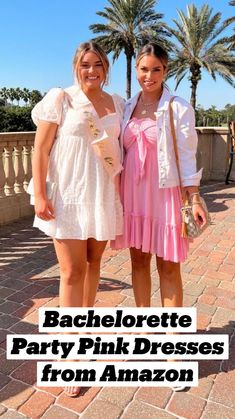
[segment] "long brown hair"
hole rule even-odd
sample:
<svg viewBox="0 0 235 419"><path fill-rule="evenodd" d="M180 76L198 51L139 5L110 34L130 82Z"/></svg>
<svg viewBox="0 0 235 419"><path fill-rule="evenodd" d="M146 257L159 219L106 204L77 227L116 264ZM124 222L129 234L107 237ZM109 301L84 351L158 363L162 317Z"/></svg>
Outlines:
<svg viewBox="0 0 235 419"><path fill-rule="evenodd" d="M167 68L169 59L167 51L163 49L160 45L156 44L157 43L150 42L142 47L138 53L137 55L136 62L136 66L138 67L139 62L143 57L147 55L151 55L154 56L160 60L165 70Z"/></svg>

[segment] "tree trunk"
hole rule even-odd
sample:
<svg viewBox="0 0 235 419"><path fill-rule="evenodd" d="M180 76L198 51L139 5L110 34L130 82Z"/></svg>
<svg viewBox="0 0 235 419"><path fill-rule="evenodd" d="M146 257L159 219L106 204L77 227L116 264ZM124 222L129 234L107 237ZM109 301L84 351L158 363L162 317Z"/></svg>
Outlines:
<svg viewBox="0 0 235 419"><path fill-rule="evenodd" d="M127 65L126 80L127 84L126 91L127 100L128 99L131 97L131 81L132 63L132 55L126 54Z"/></svg>
<svg viewBox="0 0 235 419"><path fill-rule="evenodd" d="M201 78L201 70L200 66L196 63L193 63L190 68L191 76L190 75L191 87L191 97L190 102L195 111L196 108L196 92L198 83Z"/></svg>
<svg viewBox="0 0 235 419"><path fill-rule="evenodd" d="M190 102L192 106L194 109L195 111L196 107L196 96L197 82L192 82L191 87L191 97Z"/></svg>

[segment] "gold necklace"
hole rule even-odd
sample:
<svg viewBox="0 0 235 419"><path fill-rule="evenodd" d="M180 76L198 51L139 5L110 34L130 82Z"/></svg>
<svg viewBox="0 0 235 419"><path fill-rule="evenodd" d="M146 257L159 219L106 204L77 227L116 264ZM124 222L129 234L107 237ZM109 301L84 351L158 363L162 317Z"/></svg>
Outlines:
<svg viewBox="0 0 235 419"><path fill-rule="evenodd" d="M147 108L149 108L154 105L156 108L157 106L157 105L160 99L162 93L162 91L158 99L153 102L149 103L145 103L143 100L142 95L140 96L140 100L142 104L142 105L144 108L141 112L141 115L146 115L148 110L149 109L144 109Z"/></svg>
<svg viewBox="0 0 235 419"><path fill-rule="evenodd" d="M89 96L88 98L92 104L96 105L98 103L104 98L103 93L104 92L101 92L99 97L94 99L89 99Z"/></svg>

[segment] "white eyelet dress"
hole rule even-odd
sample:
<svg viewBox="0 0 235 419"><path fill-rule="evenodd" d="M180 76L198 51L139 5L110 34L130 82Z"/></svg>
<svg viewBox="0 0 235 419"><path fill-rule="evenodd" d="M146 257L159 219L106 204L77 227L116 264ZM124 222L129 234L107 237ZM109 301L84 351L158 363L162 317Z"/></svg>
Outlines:
<svg viewBox="0 0 235 419"><path fill-rule="evenodd" d="M78 86L74 85L64 90L57 88L51 89L47 94L34 108L32 112L32 117L37 126L39 120L58 123L57 135L50 153L47 180L55 182L56 186L52 201L55 211L55 219L50 221L44 221L35 216L34 225L47 235L59 239L76 239L85 240L89 238L94 238L100 241L113 239L123 233L123 210L114 180L105 169L100 158L94 150L92 143L94 139L86 115L91 115L96 125L107 133L108 139L115 142L119 152L119 142L120 127L123 115L124 102L122 98L117 95L112 95L115 107L115 113L99 118L92 104Z"/></svg>

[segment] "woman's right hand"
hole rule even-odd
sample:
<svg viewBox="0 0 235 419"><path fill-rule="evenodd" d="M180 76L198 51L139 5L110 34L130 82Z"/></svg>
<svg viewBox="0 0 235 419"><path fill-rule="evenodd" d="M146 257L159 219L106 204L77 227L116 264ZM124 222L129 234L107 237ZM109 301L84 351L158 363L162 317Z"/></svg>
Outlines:
<svg viewBox="0 0 235 419"><path fill-rule="evenodd" d="M35 213L37 217L45 221L47 221L51 220L55 218L54 209L50 200L43 198L35 198Z"/></svg>

